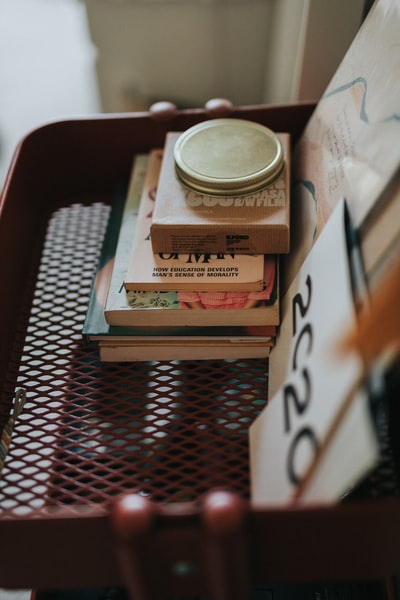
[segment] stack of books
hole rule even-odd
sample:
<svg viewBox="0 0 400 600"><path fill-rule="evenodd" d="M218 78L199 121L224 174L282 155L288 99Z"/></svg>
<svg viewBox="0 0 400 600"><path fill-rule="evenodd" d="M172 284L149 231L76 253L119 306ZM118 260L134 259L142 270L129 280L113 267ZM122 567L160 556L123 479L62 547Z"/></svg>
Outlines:
<svg viewBox="0 0 400 600"><path fill-rule="evenodd" d="M265 247L274 249L264 253L205 251L187 247L189 236L180 236L185 246L183 252L166 248L162 252L153 240L160 241L153 227L165 234L157 216L165 209L166 190L177 199L185 188L174 174L171 149L179 134L167 134L165 146L135 157L127 191L118 193L113 202L83 330L84 341L98 344L100 360L105 361L125 361L266 358L274 344L280 319L279 276L279 249L288 252L290 215L288 150L289 136L282 134L286 158L285 168L279 179L286 181L270 188L275 202L265 203L264 213L270 214L272 236L261 235ZM252 198L260 205L261 191L243 198ZM168 200L167 213L173 215L172 205ZM257 216L254 224L259 228L261 219ZM175 187L171 191L171 174ZM283 187L287 196L282 200ZM173 225L171 232L175 234L177 230ZM261 231L267 226L262 222Z"/></svg>

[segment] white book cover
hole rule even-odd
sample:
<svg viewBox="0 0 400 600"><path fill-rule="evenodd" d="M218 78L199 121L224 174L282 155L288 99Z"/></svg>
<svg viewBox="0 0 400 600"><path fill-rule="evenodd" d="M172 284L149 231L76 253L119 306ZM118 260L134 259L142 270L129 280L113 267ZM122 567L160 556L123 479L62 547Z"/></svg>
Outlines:
<svg viewBox="0 0 400 600"><path fill-rule="evenodd" d="M299 487L303 487L302 493L296 500L309 503L337 501L377 463L379 451L367 394L358 385L363 373L361 357L355 352L344 355L338 351L340 341L345 331L355 326L355 311L350 276L345 227L344 210L345 202L340 202L285 296L285 303L289 307L282 322L281 333L270 356L270 375L275 377L268 404L250 427L250 453L252 501L261 506L292 503L298 494Z"/></svg>

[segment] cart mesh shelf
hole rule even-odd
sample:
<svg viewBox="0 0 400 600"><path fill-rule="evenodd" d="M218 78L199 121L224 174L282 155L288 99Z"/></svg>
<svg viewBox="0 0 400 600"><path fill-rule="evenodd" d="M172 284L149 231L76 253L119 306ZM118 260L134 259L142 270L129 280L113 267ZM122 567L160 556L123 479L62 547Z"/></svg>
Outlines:
<svg viewBox="0 0 400 600"><path fill-rule="evenodd" d="M108 206L100 203L76 204L58 209L49 219L17 380L18 387L26 390L26 403L17 421L10 450L2 476L0 510L10 510L19 514L43 506L100 504L106 507L116 495L131 490L160 502L177 502L194 499L209 489L228 486L246 497L248 488L248 468L247 431L249 425L266 401L267 362L263 360L132 363L99 363L97 346L83 344L81 332L94 273L108 215Z"/></svg>
<svg viewBox="0 0 400 600"><path fill-rule="evenodd" d="M249 503L248 427L267 402L268 366L267 359L100 363L96 346L83 343L81 332L116 183L129 175L134 155L162 146L167 130L180 131L212 115L201 109L178 111L163 118L147 113L107 116L49 124L27 135L18 149L3 192L0 220L1 341L0 350L0 426L3 436L0 452L0 587L35 587L46 589L135 585L155 563L165 598L200 596L222 585L229 598L238 598L250 580L255 587L273 580L287 582L380 580L396 572L400 549L399 488L395 457L387 434L378 470L341 506L256 510ZM290 131L294 143L314 107L310 104L278 107L246 107L231 110L231 117L249 118L280 131ZM114 508L130 493L143 502L143 519L154 513L154 529L137 544L129 541L122 561L119 553L125 534L116 527ZM207 528L215 506L206 504L212 491L228 490L235 508L230 515L239 530L219 540L215 527Z"/></svg>

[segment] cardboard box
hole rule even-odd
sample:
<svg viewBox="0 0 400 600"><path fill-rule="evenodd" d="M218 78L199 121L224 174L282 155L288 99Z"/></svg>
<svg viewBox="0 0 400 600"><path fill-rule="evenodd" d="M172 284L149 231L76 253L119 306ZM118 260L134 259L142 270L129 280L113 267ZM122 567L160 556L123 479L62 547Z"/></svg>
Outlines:
<svg viewBox="0 0 400 600"><path fill-rule="evenodd" d="M284 147L285 163L283 170L277 179L264 189L245 196L227 197L206 195L188 188L180 180L175 171L173 148L180 134L173 131L167 135L151 228L151 240L154 253L165 252L191 253L219 253L233 252L237 254L265 254L288 253L290 249L290 135L286 133L278 134Z"/></svg>

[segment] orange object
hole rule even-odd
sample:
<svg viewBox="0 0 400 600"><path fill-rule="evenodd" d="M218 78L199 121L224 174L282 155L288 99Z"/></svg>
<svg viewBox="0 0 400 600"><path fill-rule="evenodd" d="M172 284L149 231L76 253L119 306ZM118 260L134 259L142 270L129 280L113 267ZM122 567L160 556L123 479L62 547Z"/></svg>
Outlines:
<svg viewBox="0 0 400 600"><path fill-rule="evenodd" d="M357 325L343 340L340 345L340 350L345 351L356 349L361 353L367 367L382 354L397 349L400 345L400 312L399 308L400 288L400 260L397 261L391 270L386 274L380 286L371 296L370 301L366 307L360 311Z"/></svg>

